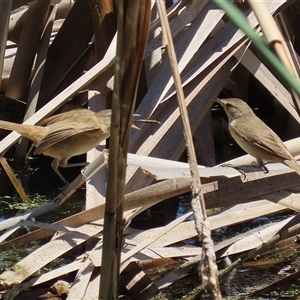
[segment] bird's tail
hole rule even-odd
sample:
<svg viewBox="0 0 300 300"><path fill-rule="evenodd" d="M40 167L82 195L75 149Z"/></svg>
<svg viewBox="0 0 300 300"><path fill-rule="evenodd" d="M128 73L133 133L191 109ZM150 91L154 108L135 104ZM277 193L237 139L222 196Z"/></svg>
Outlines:
<svg viewBox="0 0 300 300"><path fill-rule="evenodd" d="M295 159L291 160L284 160L284 164L285 164L289 167L297 172L300 177L300 166Z"/></svg>
<svg viewBox="0 0 300 300"><path fill-rule="evenodd" d="M0 128L6 130L15 131L33 141L34 142L38 142L45 136L46 132L47 129L45 127L29 125L25 124L19 124L11 122L0 120Z"/></svg>

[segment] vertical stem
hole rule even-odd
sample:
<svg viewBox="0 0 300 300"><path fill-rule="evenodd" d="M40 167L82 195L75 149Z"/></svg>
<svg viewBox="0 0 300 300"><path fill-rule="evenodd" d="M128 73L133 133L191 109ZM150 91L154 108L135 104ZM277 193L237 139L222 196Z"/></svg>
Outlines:
<svg viewBox="0 0 300 300"><path fill-rule="evenodd" d="M158 0L156 1L161 22L163 34L166 38L167 42L167 49L174 80L177 95L178 103L183 125L185 139L186 143L191 174L192 179L191 186L193 197L191 204L193 210L195 221L195 225L199 240L202 242L202 260L200 264L199 273L201 273L203 283L210 286L214 295L215 299L222 299L219 286L218 275L214 250L209 223L206 213L205 203L200 178L198 171L196 156L193 142L191 129L184 97L180 75L179 73L177 60L171 33L167 15L166 9L162 1Z"/></svg>
<svg viewBox="0 0 300 300"><path fill-rule="evenodd" d="M112 105L111 135L108 165L108 179L104 221L103 242L102 263L99 298L103 300L117 300L118 294L119 271L123 229L123 208L125 189L125 180L127 164L127 156L133 113L135 106L136 96L145 48L147 41L150 18L150 1L118 0L118 28L117 47Z"/></svg>

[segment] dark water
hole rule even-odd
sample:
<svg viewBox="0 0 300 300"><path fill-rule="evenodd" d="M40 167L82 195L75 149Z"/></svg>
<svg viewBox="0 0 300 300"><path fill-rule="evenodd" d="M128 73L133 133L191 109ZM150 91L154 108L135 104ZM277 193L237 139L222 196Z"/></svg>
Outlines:
<svg viewBox="0 0 300 300"><path fill-rule="evenodd" d="M7 159L14 172L20 180L25 191L30 200L30 203L24 203L20 198L10 181L2 169L0 173L0 221L14 216L27 210L38 206L53 200L60 192L64 184L52 169L50 165L51 159L41 156L37 156L27 161L25 165L16 166L13 159ZM85 200L85 186L79 189L69 200L60 207L50 212L36 218L36 221L51 223L64 218L82 210ZM0 271L13 266L17 262L40 246L44 241L37 241L25 246L17 247L8 251L4 251L0 253ZM69 168L61 171L67 179L71 181L79 174L81 168ZM13 238L36 229L23 226L9 238Z"/></svg>

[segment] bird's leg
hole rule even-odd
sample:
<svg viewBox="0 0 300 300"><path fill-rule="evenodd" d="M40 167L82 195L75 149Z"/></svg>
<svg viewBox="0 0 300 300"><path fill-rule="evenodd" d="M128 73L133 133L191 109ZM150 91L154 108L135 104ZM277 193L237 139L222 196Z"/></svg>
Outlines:
<svg viewBox="0 0 300 300"><path fill-rule="evenodd" d="M53 169L60 178L64 183L66 185L70 184L69 183L63 176L58 169L58 160L56 159L54 159L51 164L51 165Z"/></svg>
<svg viewBox="0 0 300 300"><path fill-rule="evenodd" d="M26 155L25 160L27 160L32 153L34 148L35 148L35 144L33 142L32 144Z"/></svg>
<svg viewBox="0 0 300 300"><path fill-rule="evenodd" d="M69 163L65 166L63 166L64 168L75 167L84 167L88 165L90 163L84 162L80 163Z"/></svg>
<svg viewBox="0 0 300 300"><path fill-rule="evenodd" d="M58 161L55 159L54 158L51 165L53 169L65 184L68 185L69 183L63 176L61 173L58 169ZM69 163L65 165L63 164L62 164L59 166L65 168L74 167L84 167L88 165L90 163L84 162L80 163Z"/></svg>
<svg viewBox="0 0 300 300"><path fill-rule="evenodd" d="M269 171L267 167L265 165L262 160L258 159L256 160L258 161L253 161L251 164L252 167L263 169L263 170L265 174L269 173ZM227 164L226 163L219 166L224 167L231 167L235 169L241 173L241 174L245 176L245 173L242 169L241 171L241 167L247 167L247 165L241 165Z"/></svg>
<svg viewBox="0 0 300 300"><path fill-rule="evenodd" d="M265 165L261 159L257 159L257 165L258 167L263 169L265 174L269 173L269 171L267 167Z"/></svg>
<svg viewBox="0 0 300 300"><path fill-rule="evenodd" d="M269 169L264 165L263 164L262 169L263 169L265 174L268 174L269 173Z"/></svg>
<svg viewBox="0 0 300 300"><path fill-rule="evenodd" d="M246 177L246 173L240 168L243 167L239 165L235 165L230 163L223 163L225 164L221 164L220 167L229 167L234 169L241 173L242 176L243 174L243 178L245 181Z"/></svg>

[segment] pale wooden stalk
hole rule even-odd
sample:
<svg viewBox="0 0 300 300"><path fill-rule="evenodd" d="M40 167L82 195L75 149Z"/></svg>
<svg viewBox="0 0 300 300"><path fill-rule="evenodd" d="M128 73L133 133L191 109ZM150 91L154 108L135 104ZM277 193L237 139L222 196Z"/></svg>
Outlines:
<svg viewBox="0 0 300 300"><path fill-rule="evenodd" d="M285 41L274 19L270 13L265 2L263 1L250 0L248 1L254 12L259 22L263 32L269 44L273 46L278 56L281 61L289 71L295 78L299 79L299 75L297 71L290 53ZM296 103L298 114L300 111L300 100L297 94L292 91L293 97L295 100L295 105Z"/></svg>
<svg viewBox="0 0 300 300"><path fill-rule="evenodd" d="M212 230L245 222L266 215L274 214L286 210L283 206L264 200L261 201L249 202L233 206L208 217L209 218ZM194 221L187 221L181 223L151 244L150 248L165 247L192 237L196 237L197 233L193 225ZM152 236L161 228L155 228L150 231L144 231L127 236L127 240L130 240L131 245L137 245L149 237L149 232Z"/></svg>
<svg viewBox="0 0 300 300"><path fill-rule="evenodd" d="M50 42L51 35L54 22L57 11L57 4L52 9L48 19L45 25L44 31L41 39L37 54L36 63L35 62L34 73L35 73L32 79L27 105L27 110L24 117L24 121L31 117L35 113L37 104L38 97L44 71L44 67Z"/></svg>
<svg viewBox="0 0 300 300"><path fill-rule="evenodd" d="M102 229L89 225L85 225L73 231L68 233L64 237L54 240L37 250L27 258L23 259L17 266L25 268L30 274L53 258L69 250L70 246L74 246L93 235L97 234ZM159 250L161 248L196 235L196 231L192 225L193 221L184 222L176 225L177 219L174 222L175 227L161 236L160 232L164 228L157 228L144 231L137 235L127 236L126 243L140 247L143 242L151 236L154 241L148 247L145 251L142 250L143 254L151 258L156 256L151 255L151 252L161 253L161 256L170 257L174 251L168 252L168 248ZM252 219L266 214L266 210L270 214L280 211L282 207L270 203L266 201L261 201L258 203L256 202L239 205L210 217L212 228L215 229ZM12 280L24 280L29 274L22 274L23 279L21 279L19 275L9 271L2 274L3 284L9 283L13 284ZM101 266L98 261L101 249L97 246L93 251L89 252L89 257L94 266ZM166 285L166 281L162 279L157 281L161 282L158 286ZM66 266L66 269L74 268L71 263L70 267ZM77 264L77 269L84 265L82 264ZM58 250L55 253L51 250L54 248ZM71 243L60 243L63 241L68 241ZM35 264L31 264L34 259ZM59 270L58 275L62 273ZM264 241L260 240L261 244ZM45 261L45 256L48 259ZM156 240L155 236L159 238ZM196 253L192 251L193 255Z"/></svg>
<svg viewBox="0 0 300 300"><path fill-rule="evenodd" d="M116 32L116 24L115 20L116 12L114 12L112 0L107 1L93 0L89 0L89 2L92 12L94 28L94 39L95 55L97 60L101 60L108 48ZM108 88L107 83L110 77L113 76L113 67L104 75L99 77L89 85L89 89L97 90L97 93L89 91L88 94L88 107L94 111L99 111L108 107L107 99L107 95L110 95L111 89ZM105 202L105 198L107 178L107 168L104 172L98 173L86 186L86 201L85 210L95 206L96 206ZM87 161L93 161L99 154L99 146L97 148L90 150L87 154ZM100 145L103 148L107 141L103 141ZM86 248L90 247L86 244ZM99 293L97 289L97 296Z"/></svg>
<svg viewBox="0 0 300 300"><path fill-rule="evenodd" d="M40 107L48 103L49 99L58 94L62 89L67 87L85 71L87 67L87 61L91 56L91 40L94 32L93 30L92 13L88 1L80 1L75 1L74 5L69 13L62 26L55 36L55 37L49 48L47 58L45 65L44 75L39 97L39 107Z"/></svg>
<svg viewBox="0 0 300 300"><path fill-rule="evenodd" d="M289 219L289 222L274 234L274 236L263 243L262 243L255 249L247 254L247 258L252 258L263 252L261 251L268 247L269 247L273 245L281 240L288 238L294 235L299 234L300 230L300 226L299 222L300 220L300 216L299 214L294 217Z"/></svg>
<svg viewBox="0 0 300 300"><path fill-rule="evenodd" d="M128 264L127 260L128 260L133 256L154 242L162 236L171 230L191 216L192 214L193 213L189 212L178 218L174 220L174 221L163 227L152 236L151 236L140 243L135 247L124 254L122 255L121 260L121 268L124 269L127 265Z"/></svg>
<svg viewBox="0 0 300 300"><path fill-rule="evenodd" d="M20 39L20 35L22 31L28 12L28 8L24 8L24 9L19 11L15 13L10 16L8 32L8 40L10 40L16 43L17 44ZM66 0L62 1L58 0L54 0L56 1L51 1L54 6L57 6L57 13L55 17L56 20L60 19L57 23L55 27L55 31L58 31L58 27L59 29L63 18L64 20L74 4L74 0ZM28 2L30 1L25 0L26 4L30 3ZM9 2L7 1L2 1L5 2Z"/></svg>
<svg viewBox="0 0 300 300"><path fill-rule="evenodd" d="M246 46L244 46L234 54L235 56L246 69L267 89L288 112L299 124L300 122L300 118L294 106L292 97L290 93L281 83L271 72L257 57L250 49L246 50Z"/></svg>
<svg viewBox="0 0 300 300"><path fill-rule="evenodd" d="M115 17L113 5L113 0L100 1L102 0L88 0L92 11L93 17L94 31L95 43L95 48L97 60L102 59L114 36L116 31L116 24L114 18Z"/></svg>
<svg viewBox="0 0 300 300"><path fill-rule="evenodd" d="M43 30L49 13L50 5L50 0L45 1L35 1L30 4L29 7L26 20L20 39L16 56L6 91L5 95L12 98L26 100L27 87L30 77L37 49L41 36Z"/></svg>
<svg viewBox="0 0 300 300"><path fill-rule="evenodd" d="M29 201L29 199L26 193L21 184L17 178L9 165L6 160L3 156L0 156L0 163L3 169L9 178L11 182L15 188L21 199L25 202Z"/></svg>
<svg viewBox="0 0 300 300"><path fill-rule="evenodd" d="M218 278L218 270L216 263L215 254L213 248L213 242L211 238L210 226L207 218L204 198L200 178L198 172L196 156L193 142L192 133L190 125L180 76L172 37L166 11L164 4L160 1L156 1L160 18L161 20L163 34L166 38L167 42L167 48L176 90L180 113L181 114L184 131L184 135L188 153L188 160L190 165L192 181L191 186L193 197L191 204L193 211L195 220L195 224L199 239L202 243L202 255L203 259L199 269L202 280L204 285L208 285L212 290L215 299L222 299Z"/></svg>
<svg viewBox="0 0 300 300"><path fill-rule="evenodd" d="M286 44L287 48L297 72L298 76L299 76L300 69L300 65L298 59L298 55L295 50L294 47L293 42L293 38L290 33L288 29L287 23L288 19L287 16L285 19L285 15L284 13L285 11L281 12L275 17L275 20L278 25L278 26L282 32L282 33L286 40Z"/></svg>
<svg viewBox="0 0 300 300"><path fill-rule="evenodd" d="M239 265L240 265L250 259L254 259L254 258L264 254L266 249L270 249L272 246L281 241L289 238L298 234L299 234L300 230L299 219L300 219L298 214L297 216L289 218L280 222L271 227L272 230L275 226L272 236L265 239L263 239L264 233L265 230L258 231L257 227L257 241L256 246L254 242L246 239L241 239L240 242L246 242L249 246L249 241L252 245L251 250L243 254L230 265L230 266L223 270L221 276L223 276L229 272L234 268ZM233 243L232 247L237 247ZM244 251L240 248L240 252ZM227 257L227 250L226 255ZM236 237L239 238L239 236Z"/></svg>
<svg viewBox="0 0 300 300"><path fill-rule="evenodd" d="M86 210L101 204L105 203L105 199L107 178L107 167L102 171L95 174L86 185L86 197L85 208ZM93 87L97 88L98 92L100 90L100 94L99 92L93 96L90 95L94 93L90 91L88 93L88 105L91 110L95 111L99 111L107 108L106 105L106 99L105 94L108 94L105 90L100 87L101 85L100 83L102 78L100 77L95 80L92 84ZM105 148L106 140L101 142L99 146L87 152L87 162L92 162L100 156L103 157L103 164L105 160L106 164L108 162L104 159L103 152L101 153L102 148Z"/></svg>
<svg viewBox="0 0 300 300"><path fill-rule="evenodd" d="M11 289L10 290L11 293L18 292L22 291L33 286L35 286L54 279L55 278L63 276L66 274L73 272L81 268L85 261L86 260L82 257L78 257L76 260L71 263L67 265L62 266L48 272L39 276L33 278Z"/></svg>
<svg viewBox="0 0 300 300"><path fill-rule="evenodd" d="M179 13L174 17L170 24L172 32L172 36L175 36L179 34L186 26L186 24L191 23L201 12L201 11L205 6L208 1L207 0L199 2L193 1L192 1ZM145 53L145 57L146 57L152 53L155 49L161 48L161 44L162 38L161 34L160 34L148 42ZM155 25L152 30L156 29L160 22L159 18L158 20L152 22L151 25L155 23Z"/></svg>
<svg viewBox="0 0 300 300"><path fill-rule="evenodd" d="M208 184L203 185L204 192L208 193L206 207L211 208L221 206L235 205L245 199L248 201L259 198L265 198L276 203L281 204L288 208L298 211L300 210L297 194L286 194L281 190L288 189L293 191L299 185L298 175L291 170L284 168L280 170L273 170L269 165L270 171L267 175L262 172L247 173L247 182L242 183L244 175L239 174L238 172L229 168L211 168L213 172L208 169L203 169L202 173L208 177L212 176L233 177L220 181L218 185L214 181ZM189 178L171 178L125 195L124 210L131 210L142 206L140 212L155 204L172 197L188 192L190 180ZM0 223L0 230L4 230L13 226L22 220L35 217L54 209L63 202L76 190L77 184L81 185L84 177L86 181L91 178L98 170L93 167L97 166L104 167L106 163L101 153L97 160L93 162L74 181L72 185L67 187L55 200L21 215L5 220ZM100 219L104 214L104 205L100 205L82 212L81 212L56 223L67 226L77 226ZM145 169L149 168L149 164L155 164L162 168L172 166L182 171L183 163L167 162L151 158L143 158ZM30 241L36 239L40 239L51 235L51 231L46 231L38 230L25 236L25 240ZM249 155L239 158L241 162L249 163L253 160ZM239 191L233 198L229 188L234 188ZM134 165L142 166L140 157ZM129 155L129 162L133 161L133 155ZM298 139L296 139L294 144L298 144ZM0 245L0 249L3 249L4 245ZM17 238L20 242L23 237ZM32 235L32 239L28 238Z"/></svg>
<svg viewBox="0 0 300 300"><path fill-rule="evenodd" d="M102 226L99 226L99 224L94 223L84 225L76 230L76 232L71 232L56 239L52 240L48 243L38 248L28 256L23 259L15 265L15 270L8 270L4 272L0 275L0 280L1 288L5 287L9 288L22 282L34 273L44 266L63 254L77 246L83 243L89 238L97 234L102 231Z"/></svg>
<svg viewBox="0 0 300 300"><path fill-rule="evenodd" d="M283 37L275 21L269 11L265 3L261 1L250 0L248 1L254 12L259 22L263 32L269 44L273 46L282 62L291 73L296 77L298 77L298 75L295 68Z"/></svg>
<svg viewBox="0 0 300 300"><path fill-rule="evenodd" d="M169 21L169 22L176 17L186 4L186 6L192 5L191 4L192 0L181 0L175 3L167 9L167 13ZM160 20L157 15L157 17L155 20L151 21L149 29L149 34L151 35L156 29L160 27ZM206 1L202 1L204 2L203 5L204 5ZM152 1L155 2L155 1L156 0Z"/></svg>
<svg viewBox="0 0 300 300"><path fill-rule="evenodd" d="M12 10L13 10L21 6L26 5L29 3L30 3L34 0L26 1L28 0L12 0Z"/></svg>
<svg viewBox="0 0 300 300"><path fill-rule="evenodd" d="M179 56L178 67L180 72L184 70L193 56L202 45L224 14L223 10L216 9L213 3L207 4L198 15L194 16L194 15L199 10L199 6L202 7L203 3L199 4L199 2L194 2L193 6L186 9L186 19L184 19L185 11L178 17L183 23L188 17L188 21L193 15L194 17L193 22L176 47L178 58ZM170 89L174 82L173 78L172 78L168 61L165 59L162 63L160 70L152 85L150 87L142 102L137 109L137 113L141 114L145 118L150 117L161 101ZM173 34L179 34L176 30ZM212 51L207 53L211 55ZM193 8L193 12L189 10ZM161 36L159 36L159 37L161 41ZM175 27L174 29L179 29ZM200 60L199 64L201 64Z"/></svg>
<svg viewBox="0 0 300 300"><path fill-rule="evenodd" d="M76 275L76 278L80 278L80 280L75 280L70 290L68 295L67 300L78 299L86 299L85 296L85 292L92 275L94 268L95 267L91 264L90 260L86 260L78 271Z"/></svg>
<svg viewBox="0 0 300 300"><path fill-rule="evenodd" d="M23 121L25 121L30 117L36 112L37 105L42 79L43 78L45 61L46 59L52 32L52 29L56 14L57 10L57 5L55 5L52 10L48 19L45 25L45 29L41 38L39 47L38 49L36 61L34 69L34 75L32 79L29 93L27 103L27 109ZM15 153L15 155L19 162L24 161L26 154L28 150L29 140L27 139L22 139Z"/></svg>
<svg viewBox="0 0 300 300"><path fill-rule="evenodd" d="M6 45L7 39L8 26L9 22L11 8L12 4L12 0L8 0L6 1L1 1L0 4L0 9L1 13L0 24L1 31L0 32L0 75L1 73L0 80L0 89L1 87L1 80L3 69L5 54Z"/></svg>

